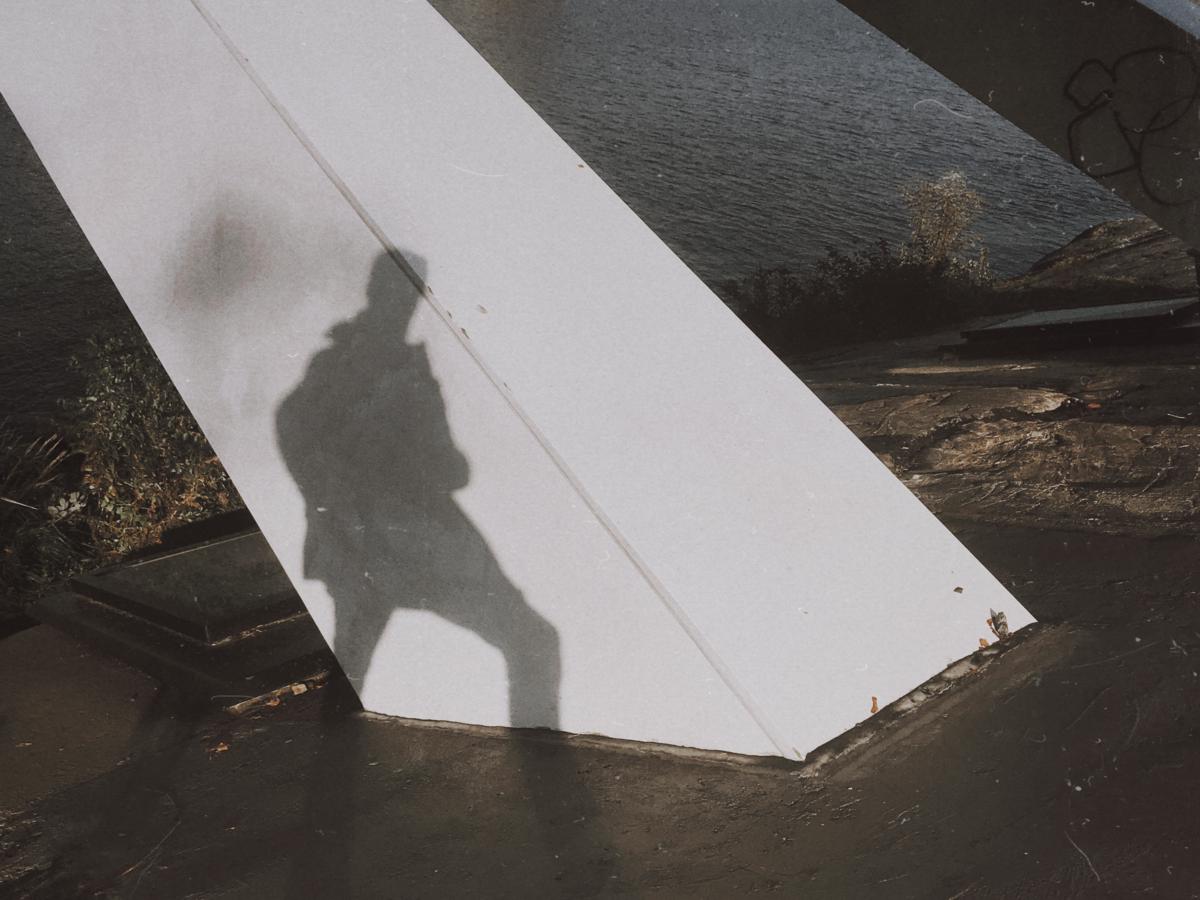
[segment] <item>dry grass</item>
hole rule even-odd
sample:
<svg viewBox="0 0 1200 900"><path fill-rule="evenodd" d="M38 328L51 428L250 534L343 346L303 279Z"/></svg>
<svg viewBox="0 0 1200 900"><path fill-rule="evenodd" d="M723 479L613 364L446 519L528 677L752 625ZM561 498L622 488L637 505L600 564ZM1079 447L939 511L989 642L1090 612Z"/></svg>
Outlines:
<svg viewBox="0 0 1200 900"><path fill-rule="evenodd" d="M133 328L90 342L77 364L85 376L85 392L73 409L72 449L81 456L81 485L88 498L89 513L87 521L97 558L105 562L158 542L163 530L243 505L229 477L144 338Z"/></svg>

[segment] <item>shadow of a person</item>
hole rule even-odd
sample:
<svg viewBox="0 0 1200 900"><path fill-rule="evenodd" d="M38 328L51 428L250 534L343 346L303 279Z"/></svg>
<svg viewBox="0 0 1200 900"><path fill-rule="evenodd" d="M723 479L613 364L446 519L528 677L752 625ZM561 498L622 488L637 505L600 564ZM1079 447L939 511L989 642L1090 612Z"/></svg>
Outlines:
<svg viewBox="0 0 1200 900"><path fill-rule="evenodd" d="M335 606L334 652L352 686L361 695L388 620L396 610L424 609L476 634L501 652L507 667L510 723L516 727L559 729L560 648L557 630L529 605L501 569L485 539L456 502L454 492L468 485L471 467L451 436L442 394L423 345L409 340L410 323L419 306L425 273L419 256L405 255L417 278L410 278L386 252L377 257L368 280L366 308L328 332L330 343L313 357L300 384L282 401L275 418L280 449L307 505L304 576L324 582ZM511 746L513 763L521 773L546 851L546 864L559 867L573 896L592 896L613 878L593 798L581 779L577 757L566 743L516 735ZM313 765L302 852L296 856L290 884L295 896L340 896L355 882L356 786L366 763L361 737L367 722L340 719L333 693L323 748Z"/></svg>
<svg viewBox="0 0 1200 900"><path fill-rule="evenodd" d="M408 326L421 298L419 290L387 253L380 253L370 273L365 310L329 331L330 344L313 356L302 382L281 402L276 419L279 447L306 501L308 523L304 554L304 576L324 581L335 606L334 652L352 685L361 695L380 636L394 610L425 609L478 635L502 653L508 673L510 723L515 726L558 729L559 645L557 630L527 604L521 592L506 578L486 541L452 496L469 482L470 466L450 434L443 398L423 344L407 341ZM424 279L420 257L408 256L418 278Z"/></svg>

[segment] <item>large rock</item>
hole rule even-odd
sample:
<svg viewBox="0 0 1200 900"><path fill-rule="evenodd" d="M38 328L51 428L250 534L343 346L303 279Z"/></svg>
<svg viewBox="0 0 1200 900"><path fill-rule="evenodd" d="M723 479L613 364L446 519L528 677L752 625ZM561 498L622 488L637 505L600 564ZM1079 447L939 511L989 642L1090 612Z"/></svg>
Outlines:
<svg viewBox="0 0 1200 900"><path fill-rule="evenodd" d="M1144 216L1099 223L1036 262L1027 274L999 283L996 289L1014 306L1035 306L1044 308L1055 303L1065 306L1095 305L1106 302L1125 302L1196 293L1195 267L1185 244Z"/></svg>

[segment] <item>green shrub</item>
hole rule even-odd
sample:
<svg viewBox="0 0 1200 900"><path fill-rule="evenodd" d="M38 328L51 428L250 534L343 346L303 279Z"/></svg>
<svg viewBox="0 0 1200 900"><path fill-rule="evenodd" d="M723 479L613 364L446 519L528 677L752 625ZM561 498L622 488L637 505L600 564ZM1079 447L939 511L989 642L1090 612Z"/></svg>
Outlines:
<svg viewBox="0 0 1200 900"><path fill-rule="evenodd" d="M965 176L957 172L950 172L933 181L922 181L903 189L902 196L908 209L911 232L902 254L908 261L932 267L944 267L950 273L975 281L987 281L989 277L986 251L978 235L969 230L984 208L981 197L969 187Z"/></svg>
<svg viewBox="0 0 1200 900"><path fill-rule="evenodd" d="M886 241L849 253L832 248L803 275L782 267L760 270L745 280L727 282L720 287L724 299L751 329L778 352L809 349L843 343L897 337L930 331L986 310L989 280L986 252L969 229L983 205L961 175L953 173L933 182L922 183L903 192L910 216L911 234L898 248Z"/></svg>
<svg viewBox="0 0 1200 900"><path fill-rule="evenodd" d="M80 520L85 501L80 493L68 491L70 482L67 452L58 436L32 441L0 422L0 616L20 611L24 598L74 570L87 555Z"/></svg>
<svg viewBox="0 0 1200 900"><path fill-rule="evenodd" d="M156 543L166 529L243 505L225 470L139 330L132 326L104 337L90 340L75 364L85 378L84 395L68 407L74 426L71 433L72 450L81 456L81 484L88 498L87 523L97 560L108 561Z"/></svg>
<svg viewBox="0 0 1200 900"><path fill-rule="evenodd" d="M0 422L0 613L17 611L42 589L81 570L115 560L157 543L165 529L242 506L241 500L215 454L136 326L130 325L107 336L90 340L73 363L84 379L83 396L64 403L65 435L30 441Z"/></svg>

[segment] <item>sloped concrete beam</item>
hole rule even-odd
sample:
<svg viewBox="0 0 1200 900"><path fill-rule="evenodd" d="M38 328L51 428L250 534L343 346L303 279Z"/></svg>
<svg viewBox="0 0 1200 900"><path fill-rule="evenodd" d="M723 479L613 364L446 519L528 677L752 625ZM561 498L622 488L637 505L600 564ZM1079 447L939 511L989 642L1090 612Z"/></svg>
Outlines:
<svg viewBox="0 0 1200 900"><path fill-rule="evenodd" d="M750 753L801 756L922 682L986 638L989 609L1004 610L1014 630L1032 621L1026 611L424 2L164 0L112 4L70 0L9 0L0 30L0 88L370 710L421 718L546 727Z"/></svg>

